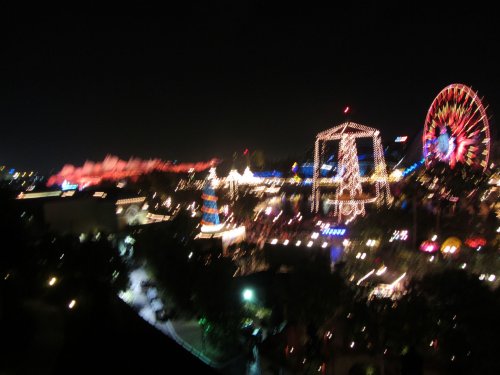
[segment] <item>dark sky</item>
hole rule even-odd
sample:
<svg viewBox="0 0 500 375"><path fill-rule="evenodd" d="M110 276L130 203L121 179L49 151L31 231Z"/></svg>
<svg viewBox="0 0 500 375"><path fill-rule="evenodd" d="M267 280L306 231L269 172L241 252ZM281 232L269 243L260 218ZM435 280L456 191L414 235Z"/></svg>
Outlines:
<svg viewBox="0 0 500 375"><path fill-rule="evenodd" d="M343 121L342 108L347 104L355 109L350 119L381 129L384 139L399 134L412 135L422 128L427 110L435 95L447 84L458 82L470 85L488 101L493 120L500 111L498 59L500 42L496 13L481 6L476 6L435 9L414 2L396 7L385 5L337 5L333 1L330 8L313 7L304 1L302 6L270 6L268 1L208 1L199 5L105 9L82 2L79 9L34 9L21 6L0 12L2 34L0 69L0 164L46 171L59 168L66 162L81 164L85 159L101 160L108 152L127 159L131 156L193 161L215 157L229 158L233 151L261 149L270 157L301 154L312 144L316 133Z"/></svg>

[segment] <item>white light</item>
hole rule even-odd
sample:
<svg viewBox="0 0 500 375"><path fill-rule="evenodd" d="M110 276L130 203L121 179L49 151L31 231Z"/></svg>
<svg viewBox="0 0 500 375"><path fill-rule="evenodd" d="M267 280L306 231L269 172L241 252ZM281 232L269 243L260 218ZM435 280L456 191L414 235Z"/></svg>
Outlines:
<svg viewBox="0 0 500 375"><path fill-rule="evenodd" d="M272 246L273 245L277 244L278 240L279 239L275 238L271 241Z"/></svg>
<svg viewBox="0 0 500 375"><path fill-rule="evenodd" d="M365 259L366 257L366 253L362 253L361 255L361 259Z"/></svg>
<svg viewBox="0 0 500 375"><path fill-rule="evenodd" d="M56 277L52 277L51 279L50 277L49 284L51 286L52 286L56 283L57 279Z"/></svg>
<svg viewBox="0 0 500 375"><path fill-rule="evenodd" d="M289 240L287 238L283 243L283 245L287 246L289 244Z"/></svg>
<svg viewBox="0 0 500 375"><path fill-rule="evenodd" d="M313 232L311 236L312 239L317 239L319 237L319 233L317 232Z"/></svg>
<svg viewBox="0 0 500 375"><path fill-rule="evenodd" d="M254 295L253 290L249 289L245 289L243 292L243 298L245 301L249 301L253 300Z"/></svg>
<svg viewBox="0 0 500 375"><path fill-rule="evenodd" d="M362 254L358 252L356 255L356 259L360 259L361 255Z"/></svg>
<svg viewBox="0 0 500 375"><path fill-rule="evenodd" d="M76 302L73 298L73 301L72 299L68 305L69 309L73 309L76 304Z"/></svg>
<svg viewBox="0 0 500 375"><path fill-rule="evenodd" d="M406 272L404 273L399 277L391 284L389 285L392 287L393 287L398 283L406 276Z"/></svg>
<svg viewBox="0 0 500 375"><path fill-rule="evenodd" d="M485 274L481 274L479 277L479 280L484 280L486 276Z"/></svg>
<svg viewBox="0 0 500 375"><path fill-rule="evenodd" d="M375 269L373 269L361 278L358 280L357 285L359 285L366 279L372 275L375 271Z"/></svg>
<svg viewBox="0 0 500 375"><path fill-rule="evenodd" d="M313 243L313 241L309 241L307 245L307 247L312 247Z"/></svg>
<svg viewBox="0 0 500 375"><path fill-rule="evenodd" d="M323 242L322 247L322 248L326 248L328 244L327 242Z"/></svg>
<svg viewBox="0 0 500 375"><path fill-rule="evenodd" d="M437 239L437 235L433 235L431 239L432 241L436 241Z"/></svg>
<svg viewBox="0 0 500 375"><path fill-rule="evenodd" d="M189 258L190 260L193 255L193 252L190 252L188 256L188 260Z"/></svg>
<svg viewBox="0 0 500 375"><path fill-rule="evenodd" d="M300 246L301 242L299 239L296 243L296 246Z"/></svg>
<svg viewBox="0 0 500 375"><path fill-rule="evenodd" d="M377 269L376 275L379 276L385 273L387 269L387 268L388 267L385 266L381 267L378 271Z"/></svg>
<svg viewBox="0 0 500 375"><path fill-rule="evenodd" d="M355 343L353 340L350 344L350 348L354 348L355 344Z"/></svg>
<svg viewBox="0 0 500 375"><path fill-rule="evenodd" d="M265 212L266 215L270 215L272 211L272 207L271 206L267 206L269 207L266 207Z"/></svg>
<svg viewBox="0 0 500 375"><path fill-rule="evenodd" d="M466 263L463 263L461 266L462 269L465 269L467 265Z"/></svg>
<svg viewBox="0 0 500 375"><path fill-rule="evenodd" d="M429 262L433 262L435 257L433 256L431 256L429 260Z"/></svg>
<svg viewBox="0 0 500 375"><path fill-rule="evenodd" d="M488 278L488 281L493 282L495 279L496 278L495 275L491 274Z"/></svg>
<svg viewBox="0 0 500 375"><path fill-rule="evenodd" d="M342 241L344 247L348 246L350 242L348 239L344 239L343 242Z"/></svg>

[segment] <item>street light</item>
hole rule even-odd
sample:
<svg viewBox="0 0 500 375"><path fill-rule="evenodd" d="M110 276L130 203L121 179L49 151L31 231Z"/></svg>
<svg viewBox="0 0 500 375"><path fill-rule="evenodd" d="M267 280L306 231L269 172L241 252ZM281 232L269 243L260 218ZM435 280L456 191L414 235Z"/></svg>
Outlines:
<svg viewBox="0 0 500 375"><path fill-rule="evenodd" d="M251 289L247 289L249 288L245 289L244 289L242 294L243 298L244 301L248 301L249 302L253 301L254 297L254 291Z"/></svg>
<svg viewBox="0 0 500 375"><path fill-rule="evenodd" d="M51 277L49 280L48 284L50 285L48 286L54 286L57 281L57 278L55 277Z"/></svg>

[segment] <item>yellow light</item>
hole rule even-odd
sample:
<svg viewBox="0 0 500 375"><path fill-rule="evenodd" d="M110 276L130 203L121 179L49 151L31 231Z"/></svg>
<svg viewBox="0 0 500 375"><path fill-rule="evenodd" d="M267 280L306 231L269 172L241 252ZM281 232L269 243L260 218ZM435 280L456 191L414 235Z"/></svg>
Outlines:
<svg viewBox="0 0 500 375"><path fill-rule="evenodd" d="M69 309L73 309L75 307L76 303L76 302L73 298L73 301L72 299L68 305Z"/></svg>
<svg viewBox="0 0 500 375"><path fill-rule="evenodd" d="M49 282L49 286L51 286L55 285L56 281L57 283L57 278L55 277L51 277L53 278L50 278Z"/></svg>

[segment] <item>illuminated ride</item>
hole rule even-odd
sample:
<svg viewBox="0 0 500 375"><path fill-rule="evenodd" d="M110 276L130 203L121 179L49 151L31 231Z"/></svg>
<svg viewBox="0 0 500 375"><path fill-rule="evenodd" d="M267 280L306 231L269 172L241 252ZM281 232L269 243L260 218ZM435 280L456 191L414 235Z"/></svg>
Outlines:
<svg viewBox="0 0 500 375"><path fill-rule="evenodd" d="M356 216L365 214L365 204L375 202L379 204L392 202L383 150L379 131L373 128L348 121L342 124L317 134L315 144L313 180L312 201L312 211L318 213L321 201L321 189L320 168L324 159L326 142L340 141L339 150L338 173L336 178L339 182L334 199L327 199L326 203L335 205L334 215L339 222L351 222ZM356 138L372 138L373 142L374 164L374 172L371 178L375 186L375 196L367 195L362 189L356 143Z"/></svg>
<svg viewBox="0 0 500 375"><path fill-rule="evenodd" d="M490 153L490 136L489 123L485 108L477 93L467 86L462 84L451 84L443 89L433 101L428 111L425 122L423 134L423 154L427 169L437 161L445 162L453 169L457 163L466 164L475 169L487 170Z"/></svg>

